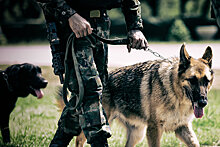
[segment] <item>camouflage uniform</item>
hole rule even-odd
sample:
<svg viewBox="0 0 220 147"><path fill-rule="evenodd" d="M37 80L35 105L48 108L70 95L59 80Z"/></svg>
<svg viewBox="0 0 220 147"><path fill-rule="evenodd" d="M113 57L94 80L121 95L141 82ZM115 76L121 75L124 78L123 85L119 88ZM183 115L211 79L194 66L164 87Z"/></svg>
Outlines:
<svg viewBox="0 0 220 147"><path fill-rule="evenodd" d="M212 17L215 18L216 18L217 23L220 28L220 0L211 0L212 9L211 13L212 11Z"/></svg>
<svg viewBox="0 0 220 147"><path fill-rule="evenodd" d="M110 130L105 113L102 107L101 102L102 91L108 76L107 67L108 57L108 49L107 45L89 35L89 36L81 38L75 38L74 45L76 57L79 64L79 68L83 82L85 91L84 92L83 102L80 108L76 110L72 110L68 107L65 107L58 123L58 129L50 145L56 144L58 146L67 146L72 137L79 135L82 129L87 139L87 142L91 144L100 137L99 141L104 140L111 136ZM109 38L110 20L106 12L106 9L111 9L105 5L106 0L101 4L104 6L95 5L97 8L91 9L92 6L84 9L82 5L77 6L71 5L70 1L60 0L37 0L44 11L45 17L47 21L56 20L58 29L58 35L61 40L61 44L64 50L67 39L71 32L70 28L67 21L69 17L77 13L87 20L89 22L95 33L105 38ZM123 0L120 4L123 13L124 13L127 26L127 30L139 29L143 29L140 8L140 4L138 0ZM69 61L71 68L70 72L71 76L68 87L71 92L71 98L70 103L75 107L75 100L79 90L73 65L71 57ZM92 10L96 9L100 10L100 16L96 17L91 17L91 12L88 8ZM84 3L88 4L93 4L97 2L96 0L84 0ZM113 0L107 0L109 2ZM76 1L71 3L77 3Z"/></svg>

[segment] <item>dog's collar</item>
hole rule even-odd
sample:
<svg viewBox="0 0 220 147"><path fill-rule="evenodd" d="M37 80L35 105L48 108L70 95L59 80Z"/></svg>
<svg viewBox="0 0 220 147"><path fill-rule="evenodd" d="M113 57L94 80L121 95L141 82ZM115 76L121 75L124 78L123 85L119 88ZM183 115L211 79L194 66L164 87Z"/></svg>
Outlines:
<svg viewBox="0 0 220 147"><path fill-rule="evenodd" d="M9 83L8 79L8 75L3 71L2 72L3 79L4 79L6 84L9 91L12 92L13 90Z"/></svg>

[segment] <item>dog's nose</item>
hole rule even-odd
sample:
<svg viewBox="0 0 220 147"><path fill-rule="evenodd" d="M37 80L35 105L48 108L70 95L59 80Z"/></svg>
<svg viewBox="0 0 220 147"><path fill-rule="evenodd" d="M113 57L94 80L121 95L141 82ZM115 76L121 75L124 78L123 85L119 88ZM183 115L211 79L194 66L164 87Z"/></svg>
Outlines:
<svg viewBox="0 0 220 147"><path fill-rule="evenodd" d="M45 88L47 86L48 82L47 80L43 80L42 83L43 88Z"/></svg>
<svg viewBox="0 0 220 147"><path fill-rule="evenodd" d="M198 106L203 108L204 107L207 105L207 100L205 99L200 99L198 102Z"/></svg>

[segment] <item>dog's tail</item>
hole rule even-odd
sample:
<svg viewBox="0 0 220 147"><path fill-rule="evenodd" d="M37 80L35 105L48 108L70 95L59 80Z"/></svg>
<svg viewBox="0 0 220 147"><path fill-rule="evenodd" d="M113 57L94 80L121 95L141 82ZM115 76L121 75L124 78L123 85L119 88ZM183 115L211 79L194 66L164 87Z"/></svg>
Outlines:
<svg viewBox="0 0 220 147"><path fill-rule="evenodd" d="M63 100L63 91L62 86L59 86L57 89L57 93L56 96L57 94L56 99L56 104L58 108L58 111L62 112L63 108L64 110L65 104Z"/></svg>

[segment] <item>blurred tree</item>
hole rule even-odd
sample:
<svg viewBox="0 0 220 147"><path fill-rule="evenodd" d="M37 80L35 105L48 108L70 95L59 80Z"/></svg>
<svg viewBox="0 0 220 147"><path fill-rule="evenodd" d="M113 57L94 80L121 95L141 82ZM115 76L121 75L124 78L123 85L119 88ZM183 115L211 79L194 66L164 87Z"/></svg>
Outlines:
<svg viewBox="0 0 220 147"><path fill-rule="evenodd" d="M181 19L176 19L173 23L169 29L167 39L170 41L190 41L191 39L190 31L188 29Z"/></svg>
<svg viewBox="0 0 220 147"><path fill-rule="evenodd" d="M165 19L170 18L174 18L178 16L179 16L180 12L179 10L180 0L164 0L160 2L159 9L159 17Z"/></svg>
<svg viewBox="0 0 220 147"><path fill-rule="evenodd" d="M180 0L181 3L180 4L181 12L182 16L193 17L191 16L196 17L206 17L210 16L210 0Z"/></svg>
<svg viewBox="0 0 220 147"><path fill-rule="evenodd" d="M143 3L144 1L144 5L147 4L151 10L152 14L152 16L157 17L159 16L161 18L174 18L178 16L188 16L186 17L196 16L198 17L203 16L207 17L209 15L210 7L210 0L162 0L139 0Z"/></svg>
<svg viewBox="0 0 220 147"><path fill-rule="evenodd" d="M7 43L7 39L6 38L2 32L1 26L0 28L0 45L5 45Z"/></svg>
<svg viewBox="0 0 220 147"><path fill-rule="evenodd" d="M146 4L149 5L149 6L151 9L152 16L157 17L155 16L159 16L158 15L159 10L158 12L160 3L161 0L140 0L141 3L145 2L144 3L145 6Z"/></svg>
<svg viewBox="0 0 220 147"><path fill-rule="evenodd" d="M34 0L0 0L0 21L1 23L11 21L23 20L33 18L39 18L41 13L41 10L38 5Z"/></svg>
<svg viewBox="0 0 220 147"><path fill-rule="evenodd" d="M148 16L149 12L151 16L156 17L168 19L166 18L174 18L180 16L189 16L187 17L194 16L208 16L210 8L210 0L140 0L142 4L142 14L147 16ZM36 0L0 0L0 23L5 22L19 20L23 20L31 18L39 18L41 13L41 10L35 1ZM113 15L117 15L121 16L120 11L117 11L112 13ZM147 11L147 15L146 14Z"/></svg>

